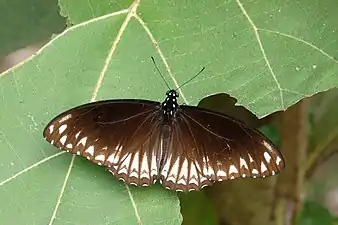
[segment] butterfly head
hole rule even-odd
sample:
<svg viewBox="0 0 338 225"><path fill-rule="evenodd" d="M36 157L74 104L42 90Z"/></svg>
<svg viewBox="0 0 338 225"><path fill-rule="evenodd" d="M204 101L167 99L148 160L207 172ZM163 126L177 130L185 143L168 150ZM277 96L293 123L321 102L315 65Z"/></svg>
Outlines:
<svg viewBox="0 0 338 225"><path fill-rule="evenodd" d="M171 117L175 116L179 106L177 102L177 97L178 99L179 95L176 90L170 90L166 92L166 98L162 104L162 106L163 114L166 116Z"/></svg>

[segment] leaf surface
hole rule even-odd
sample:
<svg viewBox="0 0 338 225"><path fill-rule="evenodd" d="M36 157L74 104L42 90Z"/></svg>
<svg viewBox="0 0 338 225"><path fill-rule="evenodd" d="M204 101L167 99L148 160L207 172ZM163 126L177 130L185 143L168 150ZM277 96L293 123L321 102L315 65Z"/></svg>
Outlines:
<svg viewBox="0 0 338 225"><path fill-rule="evenodd" d="M4 0L0 0L0 53L0 57L4 56L15 50L34 44L48 40L51 38L52 34L59 33L65 28L65 18L61 17L59 13L59 9L57 6L57 0L51 0L47 1L39 0L32 0L28 1L14 0L8 1Z"/></svg>

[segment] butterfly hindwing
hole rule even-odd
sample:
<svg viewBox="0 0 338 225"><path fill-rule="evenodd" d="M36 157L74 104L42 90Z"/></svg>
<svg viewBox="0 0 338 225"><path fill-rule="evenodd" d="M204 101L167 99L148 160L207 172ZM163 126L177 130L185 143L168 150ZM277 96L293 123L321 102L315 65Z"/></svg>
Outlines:
<svg viewBox="0 0 338 225"><path fill-rule="evenodd" d="M284 168L284 160L278 149L261 133L245 126L240 122L224 115L194 107L188 106L181 106L180 113L176 119L171 138L178 141L172 142L168 151L169 156L167 161L164 165L160 177L163 185L168 189L176 189L184 191L193 190L197 190L205 186L210 185L216 181L220 181L242 177L264 177L274 175Z"/></svg>

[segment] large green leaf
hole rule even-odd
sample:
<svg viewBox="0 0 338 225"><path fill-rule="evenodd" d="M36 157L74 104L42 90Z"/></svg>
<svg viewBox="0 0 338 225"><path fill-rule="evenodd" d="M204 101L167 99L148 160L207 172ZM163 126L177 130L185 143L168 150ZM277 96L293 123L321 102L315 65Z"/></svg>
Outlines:
<svg viewBox="0 0 338 225"><path fill-rule="evenodd" d="M338 86L338 65L334 57L338 52L338 44L336 36L338 24L337 15L338 6L334 0L308 1L284 1L280 3L269 1L216 1L212 2L194 1L137 1L127 9L125 1L119 1L109 8L114 11L107 14L107 1L91 0L90 6L83 5L66 9L70 2L63 0L60 4L63 12L74 26L52 40L42 50L22 64L0 75L0 148L2 154L0 160L0 217L2 222L8 224L92 224L151 224L155 223L178 224L182 221L179 211L179 204L176 194L157 186L153 188L128 188L102 169L84 160L63 154L42 139L42 129L53 116L70 107L91 101L109 98L141 98L162 101L166 87L151 62L150 56L154 56L167 81L173 87L183 83L199 71L202 66L206 66L205 72L181 89L182 102L194 105L202 98L213 93L226 92L237 98L238 102L260 116L285 108L306 96ZM95 14L88 13L90 7L100 4L105 7L95 7Z"/></svg>
<svg viewBox="0 0 338 225"><path fill-rule="evenodd" d="M61 17L58 11L57 0L51 0L47 1L43 0L31 0L27 1L17 0L0 0L0 56L3 56L13 51L23 47L50 39L53 33L59 33L66 27L65 18Z"/></svg>

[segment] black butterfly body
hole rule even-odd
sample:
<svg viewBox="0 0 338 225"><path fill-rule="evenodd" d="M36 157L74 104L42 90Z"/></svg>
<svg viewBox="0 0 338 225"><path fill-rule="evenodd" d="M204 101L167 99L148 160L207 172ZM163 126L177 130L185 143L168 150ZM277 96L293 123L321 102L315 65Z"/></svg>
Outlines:
<svg viewBox="0 0 338 225"><path fill-rule="evenodd" d="M166 93L166 98L163 103L143 100L109 100L90 103L69 110L59 115L48 124L43 132L46 140L55 146L78 155L83 156L93 162L106 167L112 174L126 183L141 186L149 186L159 180L165 188L180 191L198 190L215 182L242 177L264 177L273 175L281 171L284 167L284 160L278 149L260 132L247 127L242 123L232 118L222 114L192 106L179 106L177 102L178 94L175 90L171 90Z"/></svg>

